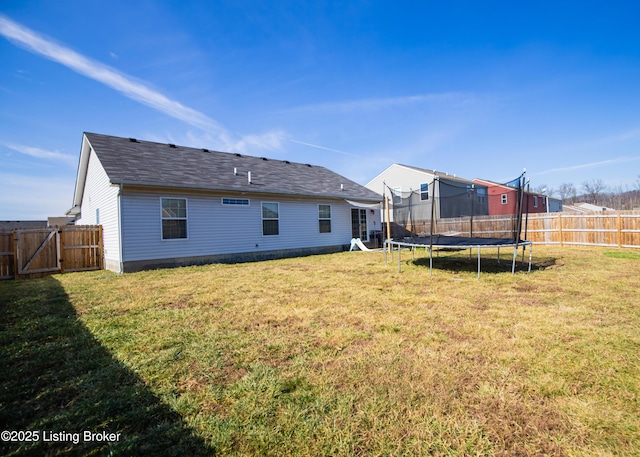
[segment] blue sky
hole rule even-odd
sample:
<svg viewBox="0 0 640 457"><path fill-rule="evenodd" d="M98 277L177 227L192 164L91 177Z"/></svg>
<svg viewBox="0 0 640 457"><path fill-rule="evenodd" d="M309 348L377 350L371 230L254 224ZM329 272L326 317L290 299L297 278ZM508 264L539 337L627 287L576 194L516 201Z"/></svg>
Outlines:
<svg viewBox="0 0 640 457"><path fill-rule="evenodd" d="M434 2L350 1L346 2L260 1L1 1L0 12L0 220L40 219L63 214L71 206L82 133L87 131L323 165L364 185L393 162L497 181L508 181L526 168L533 187L572 183L580 190L582 181L599 179L612 188L633 188L640 174L640 36L636 28L640 9L634 2Z"/></svg>

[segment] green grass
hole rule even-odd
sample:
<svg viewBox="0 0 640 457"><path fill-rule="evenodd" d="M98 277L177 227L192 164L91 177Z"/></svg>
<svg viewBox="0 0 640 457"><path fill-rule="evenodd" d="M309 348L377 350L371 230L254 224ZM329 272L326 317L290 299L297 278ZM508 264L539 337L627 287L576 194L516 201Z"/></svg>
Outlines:
<svg viewBox="0 0 640 457"><path fill-rule="evenodd" d="M107 430L123 434L119 443L67 443L1 444L6 455L78 454L227 455L571 455L639 455L640 443L640 266L635 252L582 248L534 247L533 272L511 274L508 253L499 264L494 256L483 253L481 278L476 280L476 258L467 251L440 253L431 278L424 254L402 253L402 273L397 273L397 258L385 265L382 253L348 253L234 265L214 265L116 275L105 272L77 273L25 281L0 282L2 362L0 370L0 419L7 429L64 431Z"/></svg>

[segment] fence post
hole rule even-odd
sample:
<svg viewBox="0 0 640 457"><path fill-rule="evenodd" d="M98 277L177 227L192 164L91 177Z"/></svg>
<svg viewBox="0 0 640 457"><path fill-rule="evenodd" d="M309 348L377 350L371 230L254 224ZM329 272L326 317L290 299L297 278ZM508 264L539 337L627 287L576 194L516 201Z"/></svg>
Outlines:
<svg viewBox="0 0 640 457"><path fill-rule="evenodd" d="M103 233L103 226L99 224L98 238L99 236L99 253L98 251L99 259L99 265L100 269L104 269L104 254Z"/></svg>
<svg viewBox="0 0 640 457"><path fill-rule="evenodd" d="M622 246L622 220L621 215L618 211L617 217L618 229L618 247L621 248Z"/></svg>
<svg viewBox="0 0 640 457"><path fill-rule="evenodd" d="M19 279L19 271L18 267L20 262L19 256L20 252L20 239L19 232L17 229L13 231L13 235L14 267L14 279Z"/></svg>
<svg viewBox="0 0 640 457"><path fill-rule="evenodd" d="M561 213L558 213L558 222L559 238L560 246L563 247L563 241L562 224L562 220Z"/></svg>
<svg viewBox="0 0 640 457"><path fill-rule="evenodd" d="M63 227L65 226L60 226L62 227L59 227L58 231L60 238L60 248L59 261L61 275L65 273L65 244L66 233Z"/></svg>

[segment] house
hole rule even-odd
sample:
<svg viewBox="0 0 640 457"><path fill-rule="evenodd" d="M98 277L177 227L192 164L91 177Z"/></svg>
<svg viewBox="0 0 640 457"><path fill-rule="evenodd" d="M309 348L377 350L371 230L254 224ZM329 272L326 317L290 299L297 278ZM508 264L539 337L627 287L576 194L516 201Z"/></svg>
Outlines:
<svg viewBox="0 0 640 457"><path fill-rule="evenodd" d="M355 236L367 241L370 231L380 230L380 195L323 167L273 159L89 133L83 135L72 210L68 214L76 217L76 224L101 224L103 228L105 267L116 272L126 272L152 268L220 262L247 261L341 251Z"/></svg>
<svg viewBox="0 0 640 457"><path fill-rule="evenodd" d="M473 179L476 183L487 186L488 190L488 207L490 215L507 215L518 214L519 195L519 191L517 187L513 186L480 179ZM533 192L525 192L522 203L523 213L543 213L548 212L547 196Z"/></svg>
<svg viewBox="0 0 640 457"><path fill-rule="evenodd" d="M559 212L563 212L563 204L562 199L547 196L547 212L552 213Z"/></svg>
<svg viewBox="0 0 640 457"><path fill-rule="evenodd" d="M449 174L401 164L392 164L364 186L369 189L390 196L390 204L396 217L418 221L429 221L432 217L436 219L483 215L488 215L487 186ZM412 214L402 215L402 211L398 211L399 204L406 208ZM435 200L435 207L431 206Z"/></svg>

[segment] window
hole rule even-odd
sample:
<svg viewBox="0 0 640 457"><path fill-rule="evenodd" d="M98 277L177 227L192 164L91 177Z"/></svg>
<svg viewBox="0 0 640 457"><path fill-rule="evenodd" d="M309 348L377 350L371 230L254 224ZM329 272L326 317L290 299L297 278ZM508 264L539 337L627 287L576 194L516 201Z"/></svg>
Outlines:
<svg viewBox="0 0 640 457"><path fill-rule="evenodd" d="M161 198L161 204L162 208L161 212L162 222L162 239L187 239L187 201L183 198Z"/></svg>
<svg viewBox="0 0 640 457"><path fill-rule="evenodd" d="M538 196L533 196L533 205L536 209L538 206Z"/></svg>
<svg viewBox="0 0 640 457"><path fill-rule="evenodd" d="M263 202L262 205L262 216L263 234L264 236L279 235L279 203Z"/></svg>
<svg viewBox="0 0 640 457"><path fill-rule="evenodd" d="M429 198L429 187L428 183L424 183L426 184L420 184L420 199L423 200L428 200Z"/></svg>
<svg viewBox="0 0 640 457"><path fill-rule="evenodd" d="M486 203L487 195L487 188L477 187L476 189L477 199L480 204L484 204Z"/></svg>
<svg viewBox="0 0 640 457"><path fill-rule="evenodd" d="M221 200L222 205L227 205L244 206L248 206L250 202L249 203L249 199L242 199L226 198L222 198L222 202Z"/></svg>
<svg viewBox="0 0 640 457"><path fill-rule="evenodd" d="M331 233L331 205L320 204L318 206L319 228L319 233Z"/></svg>
<svg viewBox="0 0 640 457"><path fill-rule="evenodd" d="M507 203L507 194L501 194L501 203L504 205L508 204Z"/></svg>
<svg viewBox="0 0 640 457"><path fill-rule="evenodd" d="M392 203L394 204L398 204L402 202L402 192L400 187L396 187L392 189L391 188L392 198Z"/></svg>

